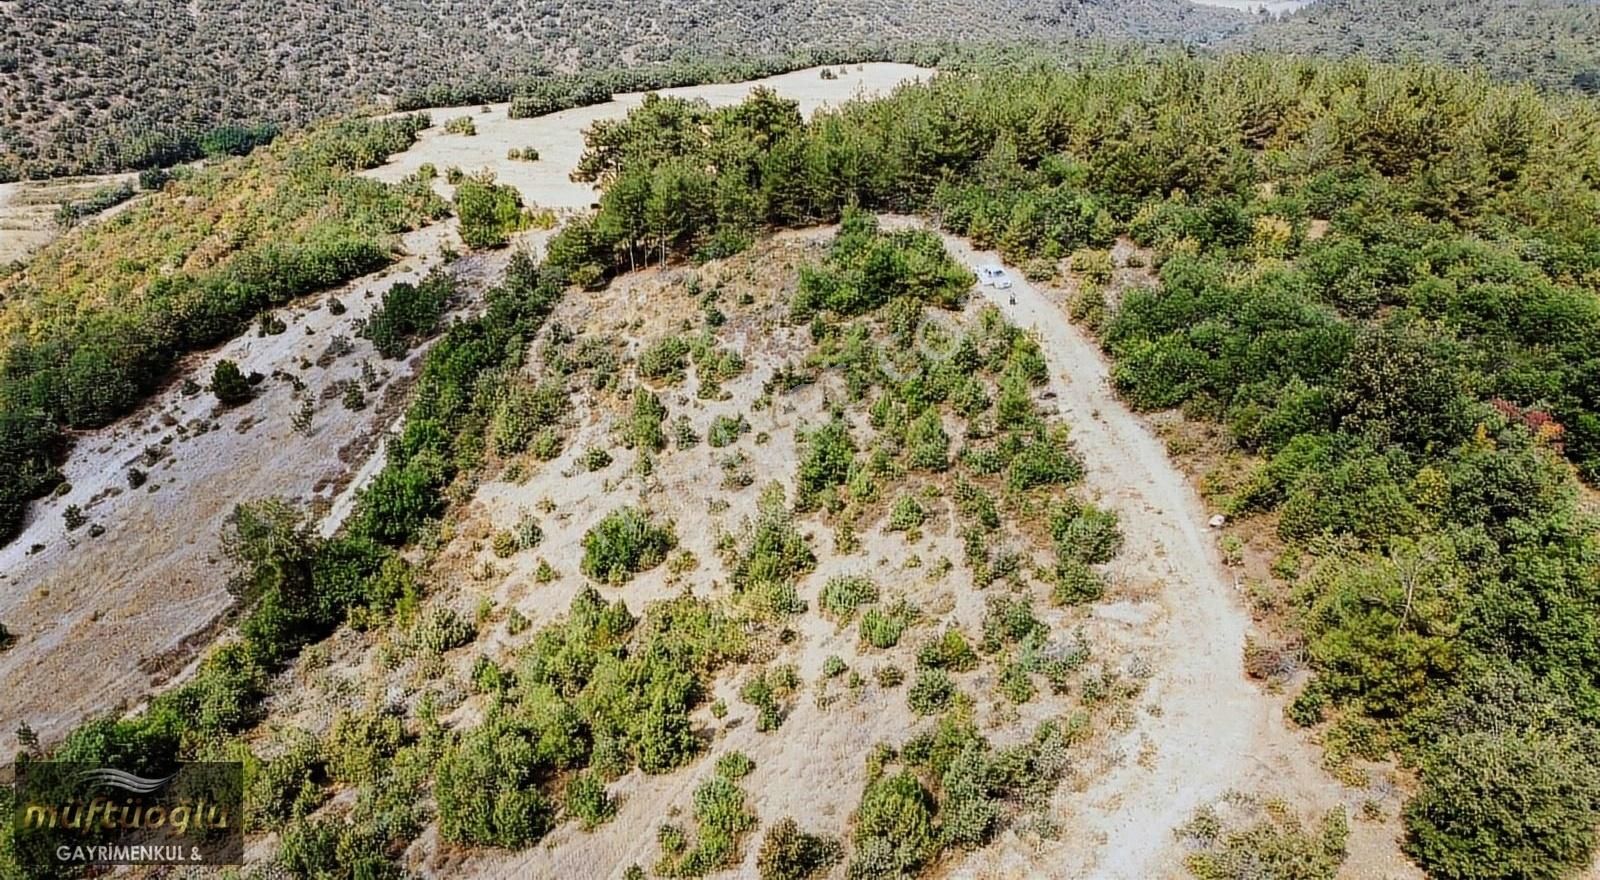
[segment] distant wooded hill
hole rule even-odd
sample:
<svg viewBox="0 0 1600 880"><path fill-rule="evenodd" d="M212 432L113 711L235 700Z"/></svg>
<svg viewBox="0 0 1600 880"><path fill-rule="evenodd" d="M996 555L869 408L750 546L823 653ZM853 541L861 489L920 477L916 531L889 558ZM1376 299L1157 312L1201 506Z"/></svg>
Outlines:
<svg viewBox="0 0 1600 880"><path fill-rule="evenodd" d="M1543 88L1600 94L1600 0L1406 0L1321 0L1293 15L1265 23L1228 40L1229 46L1312 54L1359 55L1381 60L1421 59L1457 66L1478 66L1501 78L1530 81Z"/></svg>
<svg viewBox="0 0 1600 880"><path fill-rule="evenodd" d="M523 77L545 70L587 69L696 56L769 54L848 49L861 56L863 45L900 46L950 41L1219 39L1249 25L1248 17L1179 0L821 0L746 2L735 0L473 0L403 0L344 4L295 0L0 0L5 16L0 42L0 179L152 166L194 157L206 151L202 139L237 141L234 126L304 122L434 86Z"/></svg>
<svg viewBox="0 0 1600 880"><path fill-rule="evenodd" d="M406 0L337 4L296 0L0 0L0 179L160 166L209 154L243 151L280 125L301 123L428 90L457 97L485 92L468 86L519 81L546 71L586 70L695 57L786 55L821 62L911 56L913 46L961 43L995 46L1090 41L1182 42L1189 45L1387 58L1401 56L1486 68L1500 77L1531 80L1543 88L1600 92L1600 0L1321 0L1298 14L1274 21L1177 0L772 0L638 0Z"/></svg>

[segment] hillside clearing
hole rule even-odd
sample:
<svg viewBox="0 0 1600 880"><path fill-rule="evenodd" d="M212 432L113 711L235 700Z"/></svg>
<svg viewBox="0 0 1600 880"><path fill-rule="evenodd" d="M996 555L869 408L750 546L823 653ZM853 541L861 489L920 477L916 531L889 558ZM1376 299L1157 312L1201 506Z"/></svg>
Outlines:
<svg viewBox="0 0 1600 880"><path fill-rule="evenodd" d="M469 173L489 168L499 182L517 187L526 204L549 209L586 210L599 196L593 187L570 179L585 149L583 132L597 121L621 118L644 101L643 93L619 94L611 101L531 118L511 119L508 103L489 104L485 113L478 106L428 108L435 125L421 133L414 146L364 174L392 184L430 163L440 171L456 166ZM806 117L822 106L836 106L850 99L885 94L902 84L933 76L934 70L898 63L870 63L823 68L815 67L747 82L662 89L657 95L703 100L715 107L739 103L755 88L770 88L783 97L795 100ZM464 115L473 120L477 134L469 136L444 131L447 120ZM508 149L536 148L540 159L531 162L507 159ZM450 188L441 178L435 183L441 194L448 194ZM823 78L822 70L839 71L835 77Z"/></svg>

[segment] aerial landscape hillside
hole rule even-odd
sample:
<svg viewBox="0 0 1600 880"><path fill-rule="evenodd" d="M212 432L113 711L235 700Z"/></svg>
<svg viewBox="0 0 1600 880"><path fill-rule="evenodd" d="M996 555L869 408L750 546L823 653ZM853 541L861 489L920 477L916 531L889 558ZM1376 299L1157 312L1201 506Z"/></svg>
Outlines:
<svg viewBox="0 0 1600 880"><path fill-rule="evenodd" d="M0 102L0 341L0 752L0 880L43 878L920 878L1600 880L1600 4L1576 0L1191 5L1183 0L898 4L302 3L3 0ZM188 772L230 767L241 811L229 833L179 831L184 850L126 855L151 829L32 824L43 778L87 802L191 796Z"/></svg>

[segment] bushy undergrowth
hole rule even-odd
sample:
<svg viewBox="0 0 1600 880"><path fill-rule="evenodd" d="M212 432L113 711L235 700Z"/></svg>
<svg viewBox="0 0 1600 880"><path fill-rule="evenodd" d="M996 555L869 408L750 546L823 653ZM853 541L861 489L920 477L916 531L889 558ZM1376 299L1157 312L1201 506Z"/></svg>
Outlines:
<svg viewBox="0 0 1600 880"><path fill-rule="evenodd" d="M609 513L585 533L583 540L584 553L580 568L589 577L605 582L620 583L665 561L667 554L678 544L671 522L658 522L649 513L633 507L624 507Z"/></svg>

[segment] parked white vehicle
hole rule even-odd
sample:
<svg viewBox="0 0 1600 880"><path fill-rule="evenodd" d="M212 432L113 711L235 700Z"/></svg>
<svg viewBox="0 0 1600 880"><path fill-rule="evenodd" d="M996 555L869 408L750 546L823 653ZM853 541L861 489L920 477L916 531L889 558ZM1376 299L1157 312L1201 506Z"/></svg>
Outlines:
<svg viewBox="0 0 1600 880"><path fill-rule="evenodd" d="M1013 282L1005 270L996 264L984 264L976 268L976 273L980 284L998 289L1008 289L1012 287Z"/></svg>

